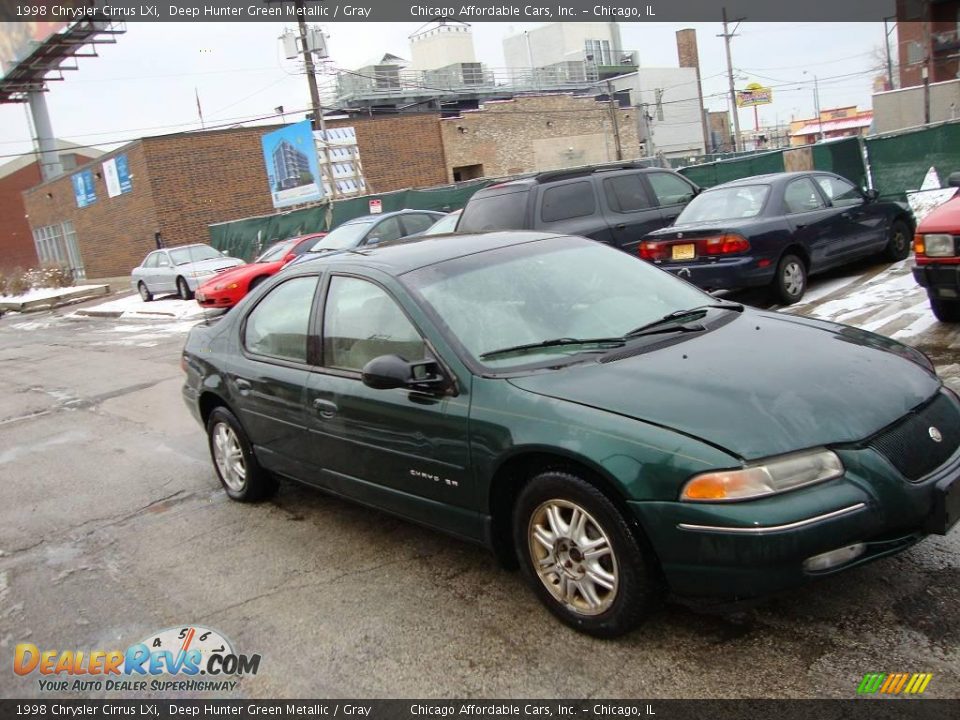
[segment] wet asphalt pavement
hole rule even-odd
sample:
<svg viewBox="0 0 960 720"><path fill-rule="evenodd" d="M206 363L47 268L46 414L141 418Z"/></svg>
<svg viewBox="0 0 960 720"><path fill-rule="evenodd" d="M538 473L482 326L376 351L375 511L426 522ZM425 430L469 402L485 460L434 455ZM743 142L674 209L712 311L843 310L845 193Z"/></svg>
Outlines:
<svg viewBox="0 0 960 720"><path fill-rule="evenodd" d="M852 697L866 672L931 672L928 697L960 697L960 528L947 537L932 537L896 557L875 562L730 615L700 612L669 603L636 632L615 642L589 639L555 622L527 590L518 574L500 569L486 551L408 523L285 482L272 501L251 507L232 502L221 492L208 457L204 434L181 402L179 356L184 334L100 318L70 319L66 310L0 318L0 697L41 696L36 675L21 679L10 670L14 646L25 641L50 649L121 649L164 627L198 625L218 629L242 652L263 655L259 674L244 679L230 697ZM862 265L817 281L807 302L791 311L838 318L903 339L928 352L953 387L960 387L960 330L929 322L913 288L902 280L904 267ZM768 305L761 294L742 293L735 298Z"/></svg>

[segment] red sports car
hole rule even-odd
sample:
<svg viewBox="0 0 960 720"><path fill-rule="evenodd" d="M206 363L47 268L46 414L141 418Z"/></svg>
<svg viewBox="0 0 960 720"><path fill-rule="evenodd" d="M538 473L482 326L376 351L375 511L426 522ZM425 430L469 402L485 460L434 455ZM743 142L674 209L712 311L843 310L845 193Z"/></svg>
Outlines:
<svg viewBox="0 0 960 720"><path fill-rule="evenodd" d="M306 235L278 242L268 248L255 261L221 273L199 286L195 295L197 302L204 307L219 308L230 308L240 301L246 294L264 280L276 273L286 264L308 250L320 238L324 237L327 233L321 232Z"/></svg>

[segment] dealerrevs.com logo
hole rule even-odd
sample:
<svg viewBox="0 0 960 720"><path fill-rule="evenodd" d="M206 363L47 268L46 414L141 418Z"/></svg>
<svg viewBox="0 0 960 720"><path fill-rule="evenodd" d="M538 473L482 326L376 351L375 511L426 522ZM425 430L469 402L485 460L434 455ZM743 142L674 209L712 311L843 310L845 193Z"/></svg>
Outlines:
<svg viewBox="0 0 960 720"><path fill-rule="evenodd" d="M261 659L259 654L246 655L236 653L231 642L219 632L199 626L183 626L161 630L122 650L74 650L42 649L31 643L17 644L14 655L14 673L24 677L37 677L40 690L53 692L230 691L236 688L242 675L257 675Z"/></svg>

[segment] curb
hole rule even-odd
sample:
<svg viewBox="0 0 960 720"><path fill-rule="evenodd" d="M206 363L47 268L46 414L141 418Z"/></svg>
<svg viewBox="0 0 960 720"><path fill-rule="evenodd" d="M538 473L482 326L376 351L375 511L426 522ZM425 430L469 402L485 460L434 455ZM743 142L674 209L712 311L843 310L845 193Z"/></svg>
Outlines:
<svg viewBox="0 0 960 720"><path fill-rule="evenodd" d="M88 299L92 299L98 296L105 296L109 294L109 286L101 285L78 290L70 291L68 287L63 293L45 298L22 302L0 301L0 313L7 311L23 313L46 310Z"/></svg>

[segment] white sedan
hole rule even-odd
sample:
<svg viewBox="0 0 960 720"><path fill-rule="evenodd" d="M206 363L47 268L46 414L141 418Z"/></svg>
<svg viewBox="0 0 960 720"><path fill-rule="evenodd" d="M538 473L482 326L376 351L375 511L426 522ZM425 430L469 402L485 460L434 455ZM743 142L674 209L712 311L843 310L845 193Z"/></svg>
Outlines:
<svg viewBox="0 0 960 720"><path fill-rule="evenodd" d="M193 244L166 249L157 250L148 254L140 265L131 271L131 284L145 302L151 301L155 295L176 293L184 301L192 298L197 287L215 274L237 266L245 264L242 260L229 257L206 244Z"/></svg>

